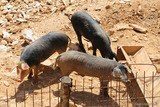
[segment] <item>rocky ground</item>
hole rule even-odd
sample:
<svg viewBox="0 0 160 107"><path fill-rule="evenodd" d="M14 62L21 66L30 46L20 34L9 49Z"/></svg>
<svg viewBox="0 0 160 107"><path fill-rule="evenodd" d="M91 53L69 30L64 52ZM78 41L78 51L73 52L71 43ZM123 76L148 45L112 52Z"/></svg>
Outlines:
<svg viewBox="0 0 160 107"><path fill-rule="evenodd" d="M57 87L57 81L53 82L53 78L55 78L59 75L55 73L49 68L45 67L46 74L39 75L40 79L40 83L39 88L36 88L30 85L31 84L27 80L20 84L13 80L9 77L10 73L14 68L18 62L20 54L23 48L30 43L41 36L51 31L60 31L65 33L71 38L72 42L76 43L77 41L76 35L71 25L70 16L76 11L81 10L85 10L100 23L103 28L110 34L110 38L112 42L112 48L116 53L117 46L124 45L143 45L148 54L152 61L157 67L160 72L160 65L159 67L160 61L160 0L154 0L151 1L147 0L97 0L82 0L78 1L74 0L57 0L58 1L52 0L1 0L0 3L0 106L4 107L6 104L6 88L10 92L9 94L13 96L15 91L15 88L19 87L18 90L23 90L27 91L27 96L30 96L34 94L40 93L40 88L43 87L44 94L48 93L48 85L51 81L52 85L51 89L56 91ZM72 100L78 105L91 106L90 101L82 102L85 93L82 94L78 93L76 99ZM77 81L77 85L81 87L83 78L80 76L78 76L74 73L70 75L73 79ZM49 65L53 63L57 55L58 54L53 55L46 61L42 64ZM92 53L92 50L90 48L90 43L84 40L83 40L88 53ZM21 91L19 91L17 96L21 96L17 99L19 103L25 100L21 97L23 95ZM90 77L84 77L86 81L85 80L86 88L90 86ZM32 105L32 101L30 97L27 97L26 101L28 106ZM99 83L98 79L94 79L93 86L98 87ZM99 89L95 89L94 94L94 98L97 98ZM53 106L57 103L57 97L53 94L54 97L52 99L54 103ZM12 107L15 99L14 97L10 97L11 107ZM48 102L48 97L44 96L44 102ZM39 100L37 100L37 107L39 106ZM96 102L92 105L97 106L97 102ZM111 100L116 96L112 95ZM125 106L124 102L120 106ZM47 107L47 103L43 106ZM88 97L91 94L87 93ZM89 89L85 91L90 91ZM49 75L53 75L52 77Z"/></svg>

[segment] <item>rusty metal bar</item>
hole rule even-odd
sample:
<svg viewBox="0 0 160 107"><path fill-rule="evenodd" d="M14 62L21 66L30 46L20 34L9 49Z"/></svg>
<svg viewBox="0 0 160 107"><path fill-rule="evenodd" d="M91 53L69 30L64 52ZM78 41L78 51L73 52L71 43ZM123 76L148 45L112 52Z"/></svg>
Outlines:
<svg viewBox="0 0 160 107"><path fill-rule="evenodd" d="M103 94L102 97L103 107L104 107L105 103L104 102L104 96ZM103 91L102 91L104 95L104 88L105 88L104 85L101 86L103 87L102 88ZM103 84L104 84L104 80L102 80L102 83Z"/></svg>
<svg viewBox="0 0 160 107"><path fill-rule="evenodd" d="M75 102L76 92L75 94L76 90L76 81L75 79L75 83L74 94L74 105L75 107Z"/></svg>
<svg viewBox="0 0 160 107"><path fill-rule="evenodd" d="M49 106L51 107L51 86L49 84Z"/></svg>
<svg viewBox="0 0 160 107"><path fill-rule="evenodd" d="M154 106L153 100L154 98L153 99L154 93L154 72L152 72L152 107Z"/></svg>
<svg viewBox="0 0 160 107"><path fill-rule="evenodd" d="M34 107L34 91L32 96L33 102L33 107Z"/></svg>
<svg viewBox="0 0 160 107"><path fill-rule="evenodd" d="M129 106L128 103L129 105L128 96L128 87L127 90L127 107Z"/></svg>
<svg viewBox="0 0 160 107"><path fill-rule="evenodd" d="M98 107L100 107L100 99L98 99Z"/></svg>
<svg viewBox="0 0 160 107"><path fill-rule="evenodd" d="M117 95L118 97L117 92L117 85L118 87L117 83L118 84L116 80L116 95L115 99L116 97L115 101L117 102ZM115 104L115 106L116 106L116 105Z"/></svg>
<svg viewBox="0 0 160 107"><path fill-rule="evenodd" d="M25 89L24 92L24 107L26 107L25 95Z"/></svg>
<svg viewBox="0 0 160 107"><path fill-rule="evenodd" d="M91 88L90 86L91 92L91 107L93 103L92 102L92 96L93 92L92 94L93 85L92 87L93 83L93 79L91 79Z"/></svg>
<svg viewBox="0 0 160 107"><path fill-rule="evenodd" d="M9 103L8 96L8 89L6 89L6 93L7 99L7 107L9 107Z"/></svg>
<svg viewBox="0 0 160 107"><path fill-rule="evenodd" d="M17 92L15 87L15 99L16 107L17 107L17 96L16 92Z"/></svg>
<svg viewBox="0 0 160 107"><path fill-rule="evenodd" d="M145 74L145 70L144 73L144 92L143 93L145 98L145 86L146 84L145 79L146 81Z"/></svg>
<svg viewBox="0 0 160 107"><path fill-rule="evenodd" d="M118 88L119 92L119 107L120 105L120 80L118 81L119 85L119 90Z"/></svg>
<svg viewBox="0 0 160 107"><path fill-rule="evenodd" d="M137 91L138 90L134 90L136 91L136 97L135 98L137 102L138 99L137 94L138 96ZM135 78L137 82L137 73L136 71L136 76L135 74L136 78Z"/></svg>
<svg viewBox="0 0 160 107"><path fill-rule="evenodd" d="M59 87L59 82L58 84L58 88L57 86L58 90L58 107L60 107L60 103L59 105L60 101L59 103L60 92Z"/></svg>
<svg viewBox="0 0 160 107"><path fill-rule="evenodd" d="M112 89L110 89L110 97L112 97ZM112 81L110 81L110 87L112 87ZM111 107L112 107L112 101L111 103Z"/></svg>
<svg viewBox="0 0 160 107"><path fill-rule="evenodd" d="M43 98L42 91L42 87L41 89L41 107L43 107Z"/></svg>
<svg viewBox="0 0 160 107"><path fill-rule="evenodd" d="M85 96L84 92L84 88L85 84L84 83L85 81L83 77L83 88L82 86L83 90L83 105L84 103L85 99L84 95Z"/></svg>

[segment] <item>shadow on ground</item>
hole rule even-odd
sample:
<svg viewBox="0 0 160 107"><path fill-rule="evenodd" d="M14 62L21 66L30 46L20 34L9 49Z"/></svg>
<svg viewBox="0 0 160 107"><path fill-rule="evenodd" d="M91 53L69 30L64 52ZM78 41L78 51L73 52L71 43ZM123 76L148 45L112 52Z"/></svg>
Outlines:
<svg viewBox="0 0 160 107"><path fill-rule="evenodd" d="M82 91L74 91L76 92L72 92L70 98L75 104L81 105L85 107L102 107L100 106L104 107L106 106L109 107L119 107L119 106L111 97L103 98L99 96L101 95L97 95L93 93ZM54 92L53 94L58 97L60 97L59 94L60 96L60 92L58 91Z"/></svg>
<svg viewBox="0 0 160 107"><path fill-rule="evenodd" d="M17 90L14 96L11 97L14 99L16 99L16 102L22 102L26 100L25 96L33 93L35 89L36 90L41 89L49 86L55 84L59 83L59 79L61 78L60 72L57 70L53 70L53 68L49 66L41 65L40 67L40 71L38 77L38 83L37 85L33 85L32 83L33 82L27 79L28 80L24 81L19 85Z"/></svg>

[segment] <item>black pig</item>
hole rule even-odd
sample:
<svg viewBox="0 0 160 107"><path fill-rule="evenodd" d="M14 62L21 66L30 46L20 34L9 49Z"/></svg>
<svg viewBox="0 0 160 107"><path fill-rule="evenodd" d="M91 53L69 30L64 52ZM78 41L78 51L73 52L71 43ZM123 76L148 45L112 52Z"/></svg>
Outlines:
<svg viewBox="0 0 160 107"><path fill-rule="evenodd" d="M32 43L29 45L25 47L20 56L20 62L19 62L17 67L18 81L22 81L24 78L25 77L29 74L28 79L32 79L32 75L33 77L33 82L36 83L37 83L38 73L38 69L41 62L42 62L51 56L54 52L58 52L59 54L66 51L68 44L69 37L66 34L57 32L49 32L49 33L43 36L36 40Z"/></svg>
<svg viewBox="0 0 160 107"><path fill-rule="evenodd" d="M76 33L78 38L79 44L80 49L84 52L86 52L83 45L82 41L82 37L81 37L82 35L90 41L91 41L93 48L93 55L96 55L96 51L98 48L100 52L102 56L102 57L111 59L115 58L117 61L116 55L111 49L110 45L111 45L110 39L109 39L108 35L97 22L97 21L94 20L89 14L84 11L79 11L77 12L76 12L72 15L71 20L72 25Z"/></svg>

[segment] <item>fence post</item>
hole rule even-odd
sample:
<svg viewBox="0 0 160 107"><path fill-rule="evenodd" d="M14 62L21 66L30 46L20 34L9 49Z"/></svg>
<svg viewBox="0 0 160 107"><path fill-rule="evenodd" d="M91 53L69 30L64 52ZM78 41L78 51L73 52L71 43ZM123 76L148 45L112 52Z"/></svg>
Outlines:
<svg viewBox="0 0 160 107"><path fill-rule="evenodd" d="M70 88L72 85L72 81L68 76L64 76L60 79L61 83L60 96L60 107L69 107L69 103L70 93L71 92Z"/></svg>

